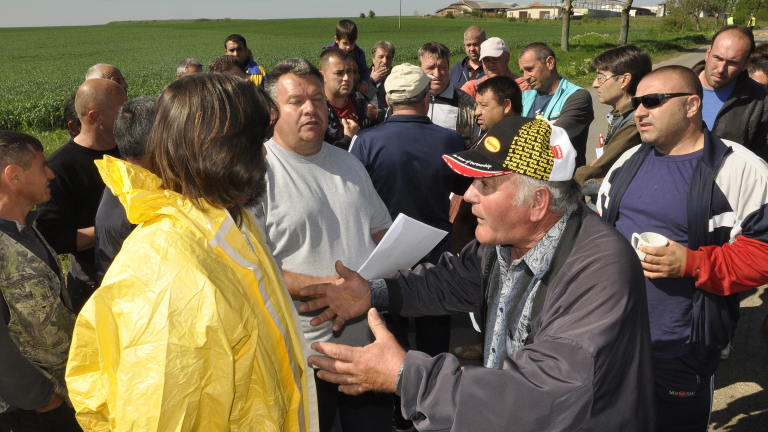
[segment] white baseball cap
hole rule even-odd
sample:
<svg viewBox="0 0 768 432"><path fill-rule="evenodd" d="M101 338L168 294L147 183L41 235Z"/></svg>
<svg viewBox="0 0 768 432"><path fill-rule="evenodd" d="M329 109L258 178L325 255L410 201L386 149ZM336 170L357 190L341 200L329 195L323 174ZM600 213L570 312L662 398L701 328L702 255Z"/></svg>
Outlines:
<svg viewBox="0 0 768 432"><path fill-rule="evenodd" d="M507 44L500 38L496 37L492 37L483 42L480 47L480 61L485 57L500 57L504 53L509 51Z"/></svg>

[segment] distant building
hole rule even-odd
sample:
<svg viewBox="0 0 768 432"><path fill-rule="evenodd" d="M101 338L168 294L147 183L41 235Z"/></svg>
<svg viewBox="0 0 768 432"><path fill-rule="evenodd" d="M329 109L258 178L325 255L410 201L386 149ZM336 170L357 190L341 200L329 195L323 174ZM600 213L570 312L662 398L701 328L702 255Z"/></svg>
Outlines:
<svg viewBox="0 0 768 432"><path fill-rule="evenodd" d="M509 9L520 6L516 3L490 2L476 1L458 1L445 8L436 11L436 15L441 17L453 12L454 16L467 15L477 12L484 14L491 14L506 13Z"/></svg>
<svg viewBox="0 0 768 432"><path fill-rule="evenodd" d="M507 11L507 17L512 18L524 19L528 18L537 19L560 19L562 15L562 10L560 6L545 5L537 1L526 6L518 6Z"/></svg>

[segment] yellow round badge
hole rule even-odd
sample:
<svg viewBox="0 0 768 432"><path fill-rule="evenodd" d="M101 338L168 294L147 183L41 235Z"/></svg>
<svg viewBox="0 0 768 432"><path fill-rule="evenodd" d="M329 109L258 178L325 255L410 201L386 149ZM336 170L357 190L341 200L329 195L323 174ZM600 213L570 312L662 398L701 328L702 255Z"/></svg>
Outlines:
<svg viewBox="0 0 768 432"><path fill-rule="evenodd" d="M484 140L484 144L487 150L493 153L495 153L499 151L501 147L500 144L499 140L497 138L490 136L492 137L488 137Z"/></svg>

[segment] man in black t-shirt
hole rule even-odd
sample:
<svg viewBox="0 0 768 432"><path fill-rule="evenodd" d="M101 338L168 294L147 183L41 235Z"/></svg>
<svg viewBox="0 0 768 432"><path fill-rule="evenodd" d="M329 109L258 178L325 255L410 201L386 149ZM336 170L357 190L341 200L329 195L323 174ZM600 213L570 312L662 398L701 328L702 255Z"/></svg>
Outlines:
<svg viewBox="0 0 768 432"><path fill-rule="evenodd" d="M120 157L113 133L114 122L119 109L127 99L125 91L115 82L104 79L92 79L84 82L77 91L75 104L77 113L82 125L80 134L49 156L48 163L56 176L51 182L51 200L39 207L40 213L37 222L38 229L58 254L70 253L71 265L67 280L67 284L75 311L79 311L95 289L94 247L94 219L105 186L93 161L107 156Z"/></svg>

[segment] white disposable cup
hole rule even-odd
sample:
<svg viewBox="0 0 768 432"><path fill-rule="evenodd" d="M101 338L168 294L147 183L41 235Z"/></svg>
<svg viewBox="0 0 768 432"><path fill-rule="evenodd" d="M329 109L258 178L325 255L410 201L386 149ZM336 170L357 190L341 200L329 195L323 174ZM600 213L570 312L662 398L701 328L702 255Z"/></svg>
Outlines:
<svg viewBox="0 0 768 432"><path fill-rule="evenodd" d="M631 240L631 244L641 261L645 261L646 253L640 251L639 246L642 245L656 247L666 247L669 243L666 237L653 232L645 232L641 234L633 233Z"/></svg>

